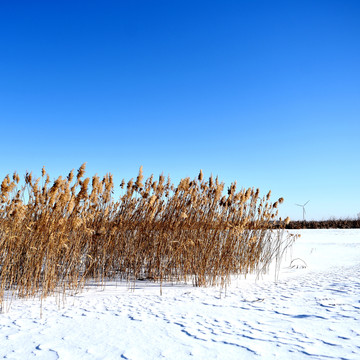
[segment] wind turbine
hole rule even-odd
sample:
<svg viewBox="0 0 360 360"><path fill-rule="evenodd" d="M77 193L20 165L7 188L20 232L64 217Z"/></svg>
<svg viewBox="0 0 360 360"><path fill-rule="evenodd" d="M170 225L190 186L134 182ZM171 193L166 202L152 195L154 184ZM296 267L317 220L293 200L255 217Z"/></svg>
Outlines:
<svg viewBox="0 0 360 360"><path fill-rule="evenodd" d="M298 204L294 204L303 208L303 221L305 221L305 213L306 215L305 207L309 202L311 200L309 200L304 204L302 205Z"/></svg>

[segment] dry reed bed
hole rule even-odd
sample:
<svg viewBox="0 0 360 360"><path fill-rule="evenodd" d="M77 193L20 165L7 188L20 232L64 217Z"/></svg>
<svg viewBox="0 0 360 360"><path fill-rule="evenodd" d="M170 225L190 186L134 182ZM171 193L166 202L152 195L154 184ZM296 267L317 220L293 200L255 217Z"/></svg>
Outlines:
<svg viewBox="0 0 360 360"><path fill-rule="evenodd" d="M122 278L130 282L135 279L152 279L161 283L165 281L186 281L191 279L196 286L219 284L223 286L227 284L232 274L245 274L256 271L266 271L271 261L280 257L285 249L294 239L289 235L284 236L283 230L289 219L277 220L277 206L283 199L270 203L270 192L264 197L260 198L258 189L241 189L236 192L236 183L231 184L226 193L222 183L212 177L205 181L201 171L197 179L183 178L177 187L161 175L156 181L153 176L144 181L141 167L136 180L121 183L122 194L117 202L111 199L114 187L112 174L108 174L101 179L97 176L84 179L85 167L83 163L75 176L72 170L66 178L59 177L51 184L49 176L43 167L41 178L34 179L31 173L26 173L22 187L17 173L6 176L1 185L0 206L0 304L7 290L19 297L38 296L45 297L60 288L65 292L70 289L81 289L88 279ZM280 222L280 229L274 229L275 219L277 228Z"/></svg>

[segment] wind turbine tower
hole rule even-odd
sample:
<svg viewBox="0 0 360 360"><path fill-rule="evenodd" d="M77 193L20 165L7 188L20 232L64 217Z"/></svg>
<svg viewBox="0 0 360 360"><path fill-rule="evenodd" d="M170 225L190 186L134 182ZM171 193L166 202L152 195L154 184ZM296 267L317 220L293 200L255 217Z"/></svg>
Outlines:
<svg viewBox="0 0 360 360"><path fill-rule="evenodd" d="M305 207L309 202L311 200L309 200L304 204L302 205L298 204L295 205L299 206L303 208L303 221L305 221L305 213L306 215Z"/></svg>

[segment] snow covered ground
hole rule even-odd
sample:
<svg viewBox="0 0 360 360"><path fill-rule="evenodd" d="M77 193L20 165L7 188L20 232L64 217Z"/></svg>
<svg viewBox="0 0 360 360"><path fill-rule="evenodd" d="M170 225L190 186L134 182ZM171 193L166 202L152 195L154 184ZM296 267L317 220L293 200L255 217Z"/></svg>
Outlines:
<svg viewBox="0 0 360 360"><path fill-rule="evenodd" d="M254 276L243 279L235 279L225 292L217 288L195 288L190 285L165 285L161 297L158 284L138 282L134 291L130 291L125 283L109 283L105 288L89 287L83 292L59 302L56 298L47 298L43 303L40 318L40 302L36 300L13 300L9 311L0 314L0 357L10 359L202 359L360 359L360 230L300 230L301 236L294 245L292 253L283 259L279 280L275 282L273 273L256 281Z"/></svg>

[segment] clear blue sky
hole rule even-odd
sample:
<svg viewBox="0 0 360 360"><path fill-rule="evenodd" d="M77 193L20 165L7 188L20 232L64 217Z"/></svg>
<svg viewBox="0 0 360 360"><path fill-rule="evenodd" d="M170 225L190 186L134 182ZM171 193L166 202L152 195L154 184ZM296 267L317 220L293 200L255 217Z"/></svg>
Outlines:
<svg viewBox="0 0 360 360"><path fill-rule="evenodd" d="M236 180L239 186L260 188L262 195L271 189L275 199L282 195L285 199L279 214L297 219L302 218L302 209L294 205L311 200L307 207L307 219L355 216L360 212L360 4L357 0L297 1L189 1L185 0L149 1L0 1L0 107L1 139L0 178L16 170L22 175L29 169L39 176L43 164L53 178L87 162L88 175L113 173L117 182L136 176L140 165L144 165L144 175L168 173L176 184L181 177L195 177L202 168L206 177L212 173L228 184Z"/></svg>

